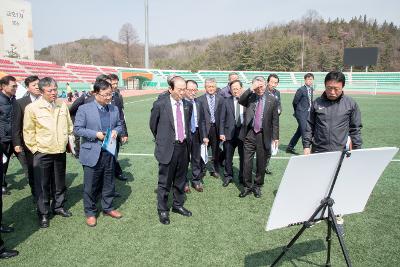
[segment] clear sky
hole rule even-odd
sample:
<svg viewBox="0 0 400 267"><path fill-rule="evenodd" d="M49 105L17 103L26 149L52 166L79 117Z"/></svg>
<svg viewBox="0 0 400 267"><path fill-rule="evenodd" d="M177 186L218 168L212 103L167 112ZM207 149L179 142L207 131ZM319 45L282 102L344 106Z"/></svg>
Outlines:
<svg viewBox="0 0 400 267"><path fill-rule="evenodd" d="M348 20L352 17L366 14L368 18L376 18L379 24L386 20L400 27L400 0L383 0L379 1L365 0L361 1L343 0L330 1L318 0L293 1L283 0L274 1L262 0L149 0L149 31L151 44L166 44L175 42L179 40L189 40L242 31L262 28L270 24L281 24L292 20L299 19L310 9L316 10L325 20L338 17ZM127 22L131 23L137 31L140 41L144 43L144 0L50 0L29 0L32 5L34 44L36 50L52 44L67 42L90 37L100 37L105 35L114 40L118 40L118 33L122 25Z"/></svg>

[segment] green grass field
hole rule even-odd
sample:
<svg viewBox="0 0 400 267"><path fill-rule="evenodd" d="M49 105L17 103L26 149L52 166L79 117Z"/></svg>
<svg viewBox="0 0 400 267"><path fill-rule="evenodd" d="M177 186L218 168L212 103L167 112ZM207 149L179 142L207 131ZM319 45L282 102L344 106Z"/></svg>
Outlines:
<svg viewBox="0 0 400 267"><path fill-rule="evenodd" d="M49 229L40 229L27 182L16 159L12 160L7 178L12 195L4 197L3 222L16 228L14 233L2 235L8 248L14 248L20 251L20 256L12 259L0 261L0 266L261 266L269 266L300 227L296 226L268 232L264 230L272 203L288 160L284 159L272 159L271 166L274 175L267 176L261 200L251 197L238 199L239 189L233 184L226 188L222 188L222 181L205 176L205 192L188 194L185 206L193 212L193 216L188 218L172 213L170 226L159 224L156 208L156 196L154 192L157 181L157 163L153 156L128 154L152 154L154 146L148 124L151 106L155 96L125 98L127 121L130 135L129 143L121 149L120 163L130 179L128 183L117 181L116 186L122 197L115 199L115 206L125 215L120 221L99 215L97 228L86 227L82 204L83 176L82 168L77 160L68 156L67 168L68 200L65 205L75 214L70 218L53 217ZM354 266L398 266L400 261L400 193L400 161L390 163L375 188L363 213L345 216L345 240ZM400 146L400 96L354 96L362 111L364 148L391 146ZM325 235L327 226L322 223L306 231L282 261L280 266L321 266L325 263L326 253ZM282 146L287 144L297 126L292 114L291 102L293 95L284 94L280 134ZM345 266L338 242L334 238L332 253L332 266ZM278 156L291 156L281 151ZM399 154L394 158L400 160ZM297 150L301 149L298 143Z"/></svg>

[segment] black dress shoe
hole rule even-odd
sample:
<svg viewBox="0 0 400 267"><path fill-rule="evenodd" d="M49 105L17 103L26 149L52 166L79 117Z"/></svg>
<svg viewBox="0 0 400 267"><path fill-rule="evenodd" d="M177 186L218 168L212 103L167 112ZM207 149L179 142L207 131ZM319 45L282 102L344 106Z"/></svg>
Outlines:
<svg viewBox="0 0 400 267"><path fill-rule="evenodd" d="M162 211L160 212L159 213L159 219L162 224L166 225L170 224L169 216L169 212L167 211Z"/></svg>
<svg viewBox="0 0 400 267"><path fill-rule="evenodd" d="M127 181L129 179L122 174L121 175L117 175L116 178L119 180L123 181Z"/></svg>
<svg viewBox="0 0 400 267"><path fill-rule="evenodd" d="M232 178L230 177L226 177L228 178L225 178L223 183L223 187L227 187L229 184L230 183L232 182Z"/></svg>
<svg viewBox="0 0 400 267"><path fill-rule="evenodd" d="M210 175L211 176L216 178L219 179L220 177L219 173L215 172L211 172Z"/></svg>
<svg viewBox="0 0 400 267"><path fill-rule="evenodd" d="M53 213L55 215L59 215L63 217L71 217L72 215L73 214L69 211L63 208L59 208L61 209L54 210Z"/></svg>
<svg viewBox="0 0 400 267"><path fill-rule="evenodd" d="M295 148L290 148L289 146L286 150L286 153L297 155L299 155L299 153L298 153L293 149Z"/></svg>
<svg viewBox="0 0 400 267"><path fill-rule="evenodd" d="M1 225L0 228L0 232L3 233L10 233L14 231L14 228L12 227L7 226L3 225Z"/></svg>
<svg viewBox="0 0 400 267"><path fill-rule="evenodd" d="M12 250L4 248L1 250L0 251L0 259L4 259L14 257L18 255L20 253L16 250Z"/></svg>
<svg viewBox="0 0 400 267"><path fill-rule="evenodd" d="M43 215L39 216L39 224L41 228L48 228L49 226L49 220L47 215Z"/></svg>
<svg viewBox="0 0 400 267"><path fill-rule="evenodd" d="M266 174L271 175L273 173L267 168L265 172Z"/></svg>
<svg viewBox="0 0 400 267"><path fill-rule="evenodd" d="M240 198L243 198L251 194L252 192L252 190L250 189L244 189L239 195Z"/></svg>
<svg viewBox="0 0 400 267"><path fill-rule="evenodd" d="M254 188L253 191L253 193L256 198L260 198L262 194L261 193L261 189L259 188Z"/></svg>
<svg viewBox="0 0 400 267"><path fill-rule="evenodd" d="M8 187L2 186L2 195L10 195L11 194L9 190L6 188Z"/></svg>
<svg viewBox="0 0 400 267"><path fill-rule="evenodd" d="M172 212L180 214L184 216L190 217L191 215L192 217L192 212L188 210L183 207L173 207L172 210Z"/></svg>

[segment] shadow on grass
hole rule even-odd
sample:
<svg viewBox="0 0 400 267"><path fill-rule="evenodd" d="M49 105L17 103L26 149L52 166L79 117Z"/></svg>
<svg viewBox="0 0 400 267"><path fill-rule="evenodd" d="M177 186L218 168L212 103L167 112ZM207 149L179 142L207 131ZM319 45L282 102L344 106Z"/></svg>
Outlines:
<svg viewBox="0 0 400 267"><path fill-rule="evenodd" d="M3 218L6 222L3 224L10 224L14 227L15 231L11 233L6 236L7 247L14 248L29 238L33 234L40 229L38 222L38 218L36 210L36 206L33 202L32 196L29 196L15 202L7 211L3 213ZM76 173L67 173L66 177L67 193L67 200L64 206L68 209L76 204L82 197L82 191L83 186L79 185L72 188L68 188L72 183L72 181L79 175ZM50 226L51 228L51 221Z"/></svg>
<svg viewBox="0 0 400 267"><path fill-rule="evenodd" d="M326 249L325 244L320 238L319 240L315 240L299 243L294 244L288 252L284 256L280 261L280 263L285 262L291 262L295 266L299 266L293 260L304 262L308 265L321 266L325 266L324 264L320 264L305 260L298 259L308 254L324 251ZM283 247L279 247L270 250L258 252L253 254L247 255L245 258L245 262L244 266L249 267L266 266L270 266L275 260L279 256L283 249Z"/></svg>

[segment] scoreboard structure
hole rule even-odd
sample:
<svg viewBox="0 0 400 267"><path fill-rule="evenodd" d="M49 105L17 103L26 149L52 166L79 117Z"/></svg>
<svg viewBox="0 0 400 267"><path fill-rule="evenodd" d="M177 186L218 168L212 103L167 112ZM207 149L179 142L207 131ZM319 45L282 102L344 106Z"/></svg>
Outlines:
<svg viewBox="0 0 400 267"><path fill-rule="evenodd" d="M33 60L34 58L33 31L32 33L32 20L31 3L23 0L1 0L0 11L0 57L5 57L25 59Z"/></svg>

